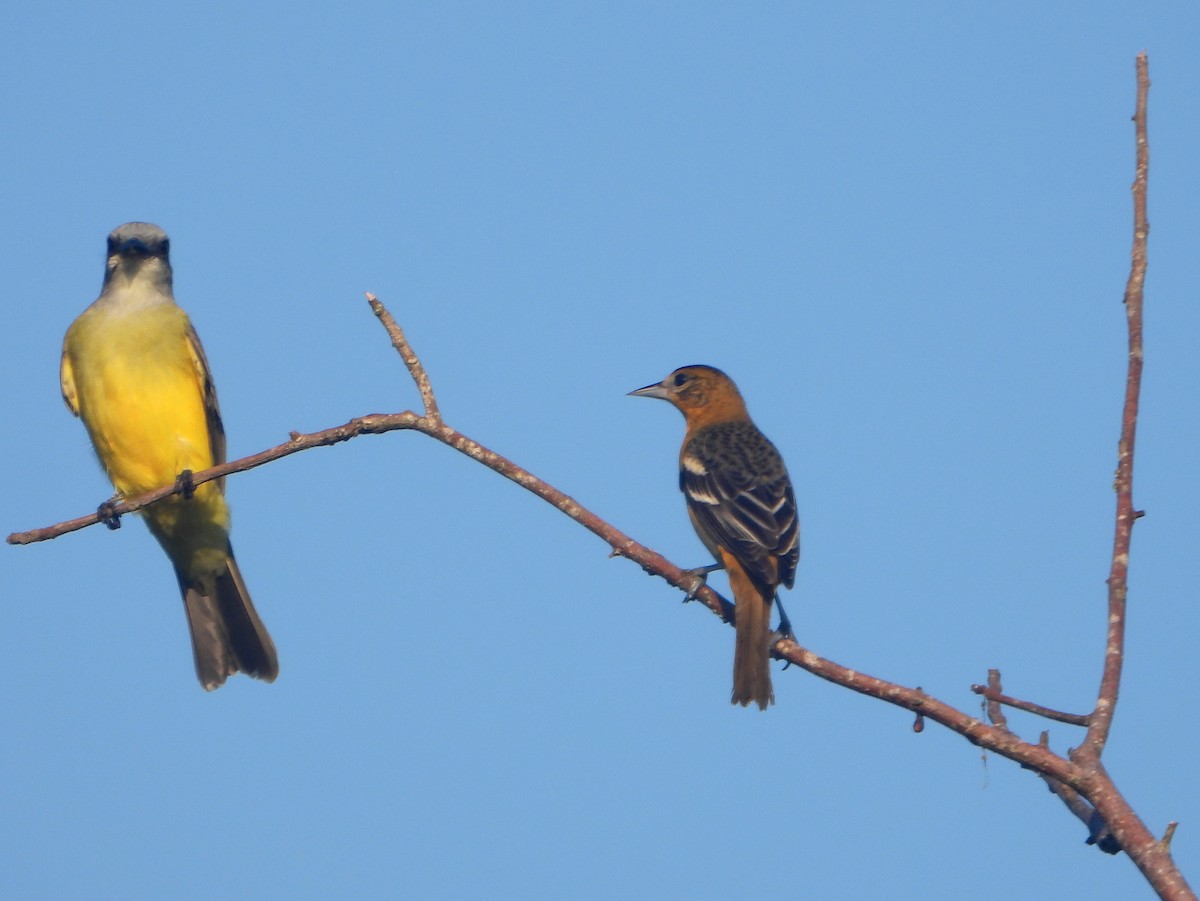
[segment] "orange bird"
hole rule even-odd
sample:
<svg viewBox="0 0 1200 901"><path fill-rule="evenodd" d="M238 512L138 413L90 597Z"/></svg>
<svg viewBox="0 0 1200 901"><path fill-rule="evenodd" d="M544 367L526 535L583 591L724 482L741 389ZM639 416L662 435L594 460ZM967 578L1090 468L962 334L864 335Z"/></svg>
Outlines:
<svg viewBox="0 0 1200 901"><path fill-rule="evenodd" d="M799 557L799 526L792 484L779 452L751 420L744 401L734 382L720 370L703 364L680 367L661 382L631 392L632 396L660 398L673 404L686 418L686 431L680 451L680 487L685 496L690 519L700 539L718 562L694 571L702 577L717 569L726 569L737 608L732 703L748 706L753 701L764 711L774 700L770 674L770 607L780 584L792 588ZM782 632L790 636L790 626L780 606Z"/></svg>

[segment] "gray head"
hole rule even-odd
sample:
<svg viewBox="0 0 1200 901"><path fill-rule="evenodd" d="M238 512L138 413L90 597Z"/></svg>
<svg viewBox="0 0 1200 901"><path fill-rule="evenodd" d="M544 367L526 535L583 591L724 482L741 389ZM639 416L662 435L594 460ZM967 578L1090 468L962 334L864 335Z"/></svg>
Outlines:
<svg viewBox="0 0 1200 901"><path fill-rule="evenodd" d="M114 229L108 236L108 257L116 255L146 257L157 256L167 259L169 251L169 240L165 232L156 225L140 222L129 222Z"/></svg>
<svg viewBox="0 0 1200 901"><path fill-rule="evenodd" d="M171 273L169 258L169 240L165 232L156 225L142 222L129 222L118 227L109 234L107 241L107 261L105 281L106 286L118 273L131 280L140 274L148 275L157 281L170 285Z"/></svg>

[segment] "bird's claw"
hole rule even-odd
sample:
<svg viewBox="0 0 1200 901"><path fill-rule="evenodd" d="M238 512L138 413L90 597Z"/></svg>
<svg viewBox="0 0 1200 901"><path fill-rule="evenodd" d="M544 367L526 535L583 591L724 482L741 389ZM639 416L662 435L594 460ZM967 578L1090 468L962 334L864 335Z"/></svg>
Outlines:
<svg viewBox="0 0 1200 901"><path fill-rule="evenodd" d="M688 570L684 573L693 577L692 587L687 592L684 599L684 603L694 600L701 589L707 586L707 578L710 573L723 568L721 564L714 564L706 566L700 567Z"/></svg>
<svg viewBox="0 0 1200 901"><path fill-rule="evenodd" d="M120 515L116 509L118 502L118 498L114 497L100 504L97 510L97 514L99 521L105 525L109 530L116 530L120 528Z"/></svg>
<svg viewBox="0 0 1200 901"><path fill-rule="evenodd" d="M175 489L180 492L185 499L192 499L195 493L196 487L193 480L193 472L189 469L184 469L178 476L175 482Z"/></svg>

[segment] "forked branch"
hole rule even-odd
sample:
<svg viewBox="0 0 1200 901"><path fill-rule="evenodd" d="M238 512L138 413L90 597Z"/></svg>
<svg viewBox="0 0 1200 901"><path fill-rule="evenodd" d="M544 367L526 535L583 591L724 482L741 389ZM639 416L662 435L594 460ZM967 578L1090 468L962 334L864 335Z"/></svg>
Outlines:
<svg viewBox="0 0 1200 901"><path fill-rule="evenodd" d="M1118 692L1123 652L1129 545L1132 525L1138 514L1132 506L1133 452L1142 361L1142 293L1146 264L1146 182L1147 178L1146 101L1149 84L1146 56L1142 53L1137 60L1137 174L1133 186L1135 215L1133 263L1125 298L1129 332L1129 362L1117 473L1117 523L1108 599L1109 624L1103 675L1095 708L1089 716L1066 714L1003 695L996 671L986 687L972 687L987 699L991 725L915 688L900 685L827 660L790 639L779 639L772 654L830 682L915 712L917 725L931 719L979 746L1036 772L1088 827L1089 839L1111 854L1124 849L1162 899L1195 898L1168 850L1175 823L1161 840L1155 839L1126 801L1099 760L1109 733ZM423 411L365 415L336 427L308 434L292 433L287 442L247 457L192 474L192 486L254 467L309 448L335 444L362 435L406 429L421 432L449 446L528 489L603 539L616 555L628 558L686 593L695 588L695 577L603 520L564 493L444 423L427 373L401 330L381 303L369 293L367 298L412 377L422 400ZM1008 729L1001 708L1002 704L1089 729L1082 746L1066 758L1051 751L1046 735L1036 744L1025 741ZM96 513L41 529L9 535L9 544L25 544L52 538L100 522ZM186 489L178 484L117 503L110 511L124 515ZM728 623L730 604L717 593L703 586L694 595Z"/></svg>

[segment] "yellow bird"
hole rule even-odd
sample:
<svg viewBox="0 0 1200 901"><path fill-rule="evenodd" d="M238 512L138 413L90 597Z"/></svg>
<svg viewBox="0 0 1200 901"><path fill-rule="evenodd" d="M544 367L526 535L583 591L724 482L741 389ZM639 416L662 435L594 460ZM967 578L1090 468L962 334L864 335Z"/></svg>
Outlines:
<svg viewBox="0 0 1200 901"><path fill-rule="evenodd" d="M154 224L129 222L109 234L105 278L100 296L71 325L64 340L61 368L62 395L70 411L83 420L97 455L120 497L129 497L173 483L183 471L199 471L225 461L225 440L215 390L202 346L185 312L174 302L168 236ZM172 496L141 511L149 528L167 554L175 570L189 622L197 674L205 690L214 690L238 670L270 682L279 675L275 646L254 609L229 543L230 520L222 480L199 485L191 497Z"/></svg>

